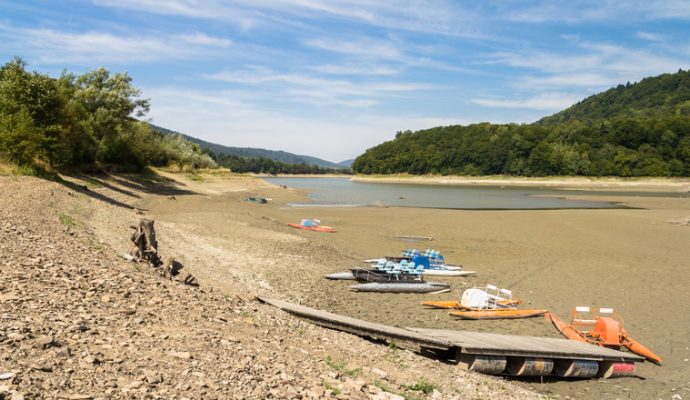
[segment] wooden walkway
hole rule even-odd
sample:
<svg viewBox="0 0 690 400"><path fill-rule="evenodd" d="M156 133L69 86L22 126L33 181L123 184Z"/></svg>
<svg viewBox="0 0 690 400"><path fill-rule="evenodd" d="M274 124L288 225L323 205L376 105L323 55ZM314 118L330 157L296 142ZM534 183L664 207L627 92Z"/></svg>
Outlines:
<svg viewBox="0 0 690 400"><path fill-rule="evenodd" d="M588 378L596 375L598 368L603 377L611 377L612 364L621 363L631 365L636 362L643 362L644 358L629 352L624 352L566 339L447 330L419 328L400 328L361 320L331 313L267 297L257 297L260 301L272 305L303 319L318 325L375 339L395 341L396 345L418 351L429 350L442 352L469 368L484 372L496 374L528 375L548 375L557 370L552 367L567 366L580 368L581 375L558 375L561 376ZM519 363L520 368L511 368L515 363ZM539 361L539 368L533 366L535 361ZM529 373L529 367L534 367L533 373ZM543 361L547 361L547 366L543 366ZM589 368L588 373L581 368ZM495 366L498 360L499 367Z"/></svg>

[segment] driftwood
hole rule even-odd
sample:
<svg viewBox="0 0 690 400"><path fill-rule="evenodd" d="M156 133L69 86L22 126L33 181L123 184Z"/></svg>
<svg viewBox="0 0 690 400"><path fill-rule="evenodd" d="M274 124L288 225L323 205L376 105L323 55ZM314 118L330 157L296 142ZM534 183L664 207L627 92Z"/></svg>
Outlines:
<svg viewBox="0 0 690 400"><path fill-rule="evenodd" d="M147 262L155 268L159 268L161 275L171 280L175 280L191 286L200 286L193 274L187 273L183 279L175 278L180 274L180 270L184 267L172 257L168 257L164 263L158 254L157 243L153 220L142 218L137 226L132 225L131 228L135 230L130 239L134 246L131 255L123 255L123 257L132 261L141 262Z"/></svg>
<svg viewBox="0 0 690 400"><path fill-rule="evenodd" d="M157 251L157 243L154 226L154 221L144 218L142 218L139 222L138 226L131 226L135 231L130 238L134 246L131 255L138 261L146 261L154 267L159 267L162 263Z"/></svg>

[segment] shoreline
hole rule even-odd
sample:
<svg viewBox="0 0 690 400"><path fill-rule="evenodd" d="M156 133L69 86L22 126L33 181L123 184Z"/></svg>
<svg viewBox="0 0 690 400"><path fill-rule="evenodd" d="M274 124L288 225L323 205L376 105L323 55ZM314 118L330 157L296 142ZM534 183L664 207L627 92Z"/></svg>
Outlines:
<svg viewBox="0 0 690 400"><path fill-rule="evenodd" d="M635 178L601 177L592 178L586 177L525 177L491 176L474 177L464 176L447 176L425 175L421 176L403 175L374 175L368 176L356 175L351 178L352 182L375 183L388 183L434 185L483 186L539 187L556 188L566 190L587 190L598 191L603 190L630 191L673 192L683 193L690 192L690 178Z"/></svg>

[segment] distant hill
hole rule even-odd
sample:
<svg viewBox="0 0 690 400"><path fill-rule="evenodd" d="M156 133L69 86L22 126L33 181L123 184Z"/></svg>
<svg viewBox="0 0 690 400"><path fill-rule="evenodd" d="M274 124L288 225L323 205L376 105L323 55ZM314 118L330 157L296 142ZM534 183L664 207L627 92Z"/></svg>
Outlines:
<svg viewBox="0 0 690 400"><path fill-rule="evenodd" d="M264 158L288 164L300 164L315 165L320 167L333 168L345 168L345 166L315 157L303 155L299 155L283 151L277 151L258 148L247 148L226 146L209 142L181 133L151 124L153 129L164 134L178 134L190 141L198 144L203 148L207 149L216 154L253 158Z"/></svg>
<svg viewBox="0 0 690 400"><path fill-rule="evenodd" d="M338 166L346 168L351 168L352 164L354 161L354 159L350 159L342 161L336 164L338 165Z"/></svg>
<svg viewBox="0 0 690 400"><path fill-rule="evenodd" d="M566 109L551 116L542 119L537 123L544 124L554 124L571 122L576 120L588 122L616 117L653 117L673 115L681 115L690 116L690 71L680 71L673 74L664 74L654 77L648 77L635 84L621 84L604 92L589 97Z"/></svg>
<svg viewBox="0 0 690 400"><path fill-rule="evenodd" d="M681 71L644 79L638 83L621 85L585 99L567 109L532 124L496 124L486 123L438 127L415 132L398 132L394 139L369 149L355 160L352 166L354 173L375 174L409 173L414 174L489 175L496 174L532 176L565 175L606 176L690 176L690 71Z"/></svg>

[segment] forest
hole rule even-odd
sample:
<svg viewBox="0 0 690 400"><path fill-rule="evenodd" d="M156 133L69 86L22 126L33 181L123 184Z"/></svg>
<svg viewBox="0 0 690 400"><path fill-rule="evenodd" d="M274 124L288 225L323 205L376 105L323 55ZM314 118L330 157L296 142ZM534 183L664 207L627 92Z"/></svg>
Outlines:
<svg viewBox="0 0 690 400"><path fill-rule="evenodd" d="M209 152L218 165L229 169L234 172L243 173L247 172L256 173L262 173L274 175L281 174L311 174L315 175L332 174L350 174L351 170L343 168L336 168L322 167L314 164L310 165L305 163L288 163L274 160L262 157L245 157L236 155L216 154Z"/></svg>
<svg viewBox="0 0 690 400"><path fill-rule="evenodd" d="M492 175L497 174L531 176L566 175L605 176L690 176L690 72L681 70L676 73L647 78L638 83L622 85L586 99L561 112L531 124L501 124L481 123L464 126L446 126L413 132L397 132L395 139L369 149L354 161L353 172L367 174L391 174L395 173L461 175Z"/></svg>
<svg viewBox="0 0 690 400"><path fill-rule="evenodd" d="M17 57L0 67L0 151L7 159L26 169L39 168L136 171L148 166L167 166L182 169L216 167L214 160L198 146L177 135L164 135L151 129L148 123L137 120L132 116L143 117L149 110L149 101L141 98L141 91L132 85L132 79L125 73L112 73L102 68L78 75L65 71L57 78L27 70L25 62Z"/></svg>

